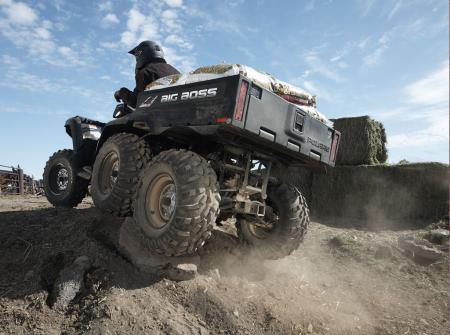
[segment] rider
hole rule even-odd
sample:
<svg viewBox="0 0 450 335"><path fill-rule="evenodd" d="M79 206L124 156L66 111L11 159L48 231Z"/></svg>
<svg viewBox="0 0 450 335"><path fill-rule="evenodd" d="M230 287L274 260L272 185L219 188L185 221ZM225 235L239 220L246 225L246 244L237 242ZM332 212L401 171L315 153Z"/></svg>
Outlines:
<svg viewBox="0 0 450 335"><path fill-rule="evenodd" d="M118 103L121 100L130 106L135 108L136 106L138 93L144 91L147 85L159 78L174 74L179 74L179 71L165 61L163 50L156 42L150 41L142 41L139 45L132 49L129 53L135 56L136 60L135 76L136 86L134 90L132 91L124 87L114 93L114 97Z"/></svg>

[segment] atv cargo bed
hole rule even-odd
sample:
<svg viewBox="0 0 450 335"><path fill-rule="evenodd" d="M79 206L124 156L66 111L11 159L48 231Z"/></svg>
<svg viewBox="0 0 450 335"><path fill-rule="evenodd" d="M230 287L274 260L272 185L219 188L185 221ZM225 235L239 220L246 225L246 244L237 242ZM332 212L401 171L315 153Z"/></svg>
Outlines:
<svg viewBox="0 0 450 335"><path fill-rule="evenodd" d="M203 135L211 135L219 142L226 143L231 141L240 146L251 146L251 150L290 160L291 164L329 165L334 166L340 133L308 114L307 108L291 103L276 94L258 86L242 75L236 75L221 78L159 89L147 90L139 95L137 107L135 112L117 120L113 124L129 123L138 128L145 128L150 134L157 135L168 132L191 130Z"/></svg>

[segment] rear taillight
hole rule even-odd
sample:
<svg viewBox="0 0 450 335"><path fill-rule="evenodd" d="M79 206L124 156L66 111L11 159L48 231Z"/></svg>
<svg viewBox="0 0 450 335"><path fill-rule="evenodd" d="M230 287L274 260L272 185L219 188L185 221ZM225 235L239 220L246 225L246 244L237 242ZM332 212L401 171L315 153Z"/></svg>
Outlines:
<svg viewBox="0 0 450 335"><path fill-rule="evenodd" d="M238 121L242 121L243 113L244 112L245 102L248 90L249 84L247 81L242 80L241 85L239 89L239 93L238 98L236 110L235 112L234 119Z"/></svg>
<svg viewBox="0 0 450 335"><path fill-rule="evenodd" d="M330 158L331 163L336 161L337 152L339 144L340 136L341 135L340 132L336 131L334 133L331 149Z"/></svg>
<svg viewBox="0 0 450 335"><path fill-rule="evenodd" d="M216 123L229 123L229 119L226 117L218 117L220 118L216 118Z"/></svg>

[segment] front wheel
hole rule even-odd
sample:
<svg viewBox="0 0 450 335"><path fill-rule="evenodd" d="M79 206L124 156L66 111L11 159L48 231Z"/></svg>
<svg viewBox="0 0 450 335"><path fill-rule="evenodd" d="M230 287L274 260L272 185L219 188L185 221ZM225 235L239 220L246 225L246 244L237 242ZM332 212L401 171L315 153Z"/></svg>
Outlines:
<svg viewBox="0 0 450 335"><path fill-rule="evenodd" d="M295 187L285 184L271 184L268 189L268 197L266 203L266 212L264 218L257 218L248 216L238 219L237 226L238 235L242 241L253 247L266 258L273 259L284 257L296 250L302 241L310 222L309 215L309 211L305 199L302 195Z"/></svg>
<svg viewBox="0 0 450 335"><path fill-rule="evenodd" d="M52 155L47 162L44 171L43 178L45 195L50 203L57 207L74 207L78 205L87 194L88 186L89 182L82 178L78 177L72 150L60 150Z"/></svg>
<svg viewBox="0 0 450 335"><path fill-rule="evenodd" d="M210 236L219 211L220 196L218 190L216 174L207 161L196 153L184 150L169 150L161 153L153 159L142 172L133 204L134 209L133 216L145 245L150 252L154 252L168 256L177 256L191 254L200 249Z"/></svg>

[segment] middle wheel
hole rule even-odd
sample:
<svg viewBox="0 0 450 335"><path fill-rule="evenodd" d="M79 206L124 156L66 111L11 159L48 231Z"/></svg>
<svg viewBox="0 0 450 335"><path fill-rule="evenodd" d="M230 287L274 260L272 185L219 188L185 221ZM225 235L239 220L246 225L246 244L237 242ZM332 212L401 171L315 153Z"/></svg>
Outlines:
<svg viewBox="0 0 450 335"><path fill-rule="evenodd" d="M110 137L102 146L97 155L93 168L91 184L91 193L95 206L116 216L126 216L131 214L131 204L133 195L136 189L139 173L150 159L151 153L150 149L146 142L140 139L137 135L128 133L120 133Z"/></svg>
<svg viewBox="0 0 450 335"><path fill-rule="evenodd" d="M133 204L133 215L146 246L150 251L169 256L176 256L195 253L210 236L219 210L220 194L219 196L216 174L207 161L196 153L183 150L169 150L161 153L154 158L142 172Z"/></svg>

